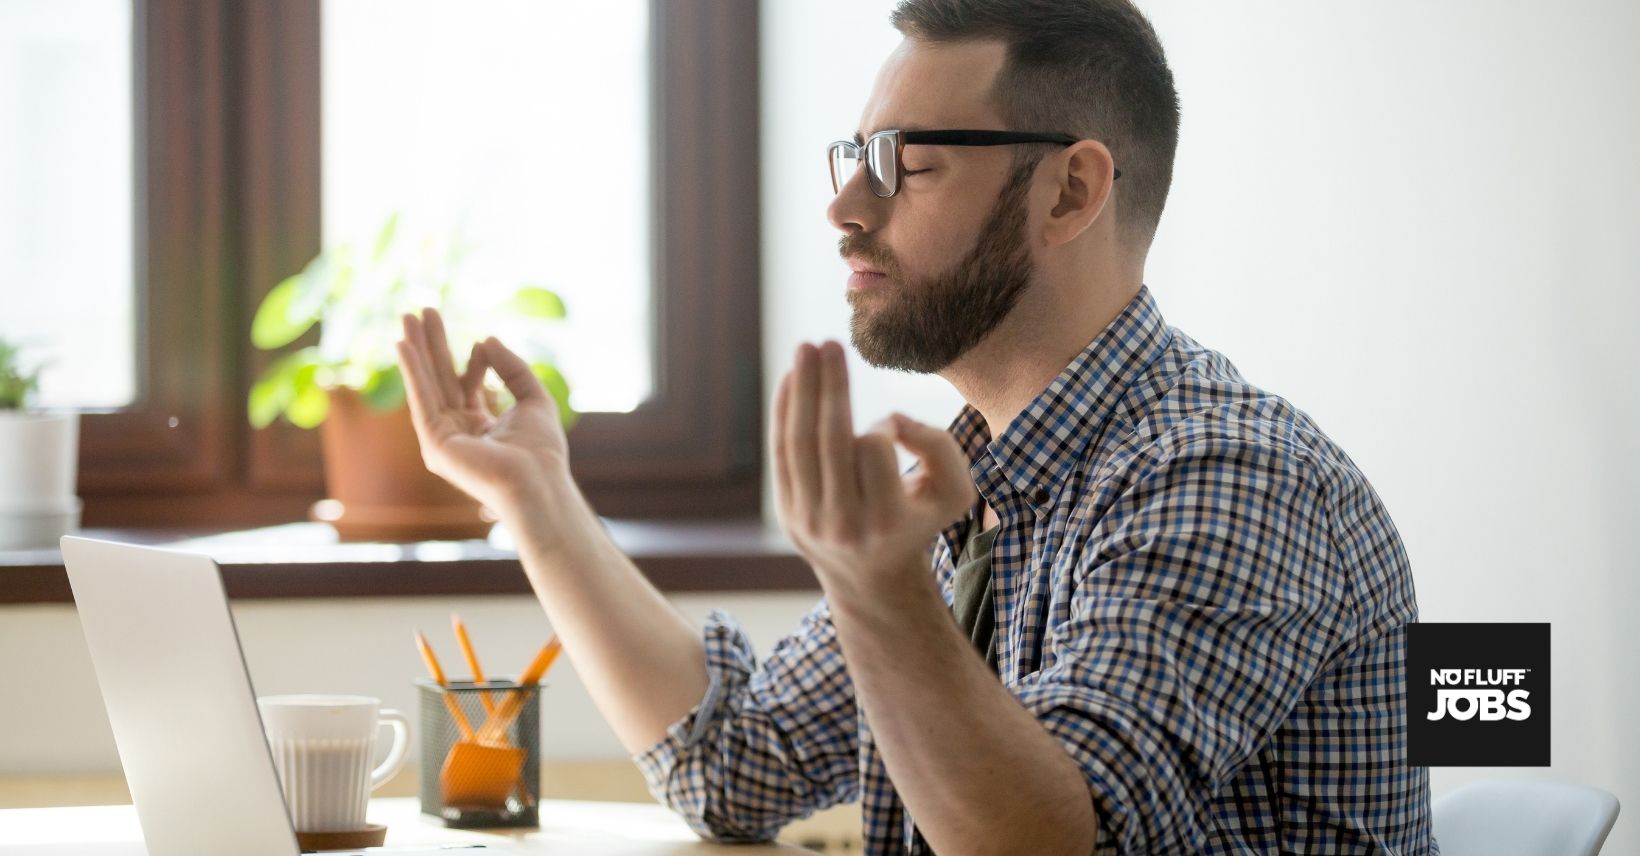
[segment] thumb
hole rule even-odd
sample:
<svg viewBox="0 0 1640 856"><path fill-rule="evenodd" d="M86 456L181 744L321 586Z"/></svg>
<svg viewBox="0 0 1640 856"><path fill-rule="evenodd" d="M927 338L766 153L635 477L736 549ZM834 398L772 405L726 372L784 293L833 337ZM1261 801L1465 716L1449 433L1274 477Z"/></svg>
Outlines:
<svg viewBox="0 0 1640 856"><path fill-rule="evenodd" d="M888 419L896 440L919 458L923 491L931 491L938 500L966 498L975 491L967 471L969 461L954 438L945 430L916 421L896 412Z"/></svg>
<svg viewBox="0 0 1640 856"><path fill-rule="evenodd" d="M517 403L532 399L542 399L551 404L551 398L526 361L508 348L495 337L490 337L482 343L483 357L501 378Z"/></svg>
<svg viewBox="0 0 1640 856"><path fill-rule="evenodd" d="M897 412L891 414L882 424L893 432L896 440L921 457L926 452L932 452L944 446L943 441L950 440L954 443L954 439L945 431L918 421Z"/></svg>

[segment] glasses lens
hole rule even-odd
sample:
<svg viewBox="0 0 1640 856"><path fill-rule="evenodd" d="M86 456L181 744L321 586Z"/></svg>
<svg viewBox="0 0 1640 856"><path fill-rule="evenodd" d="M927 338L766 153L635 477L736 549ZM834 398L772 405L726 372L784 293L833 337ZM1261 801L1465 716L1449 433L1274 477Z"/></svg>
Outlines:
<svg viewBox="0 0 1640 856"><path fill-rule="evenodd" d="M866 160L868 176L873 193L880 197L890 197L896 192L899 176L894 137L885 135L871 138L867 143Z"/></svg>
<svg viewBox="0 0 1640 856"><path fill-rule="evenodd" d="M828 152L828 157L834 193L840 193L841 189L857 170L860 162L858 149L850 142L838 142L830 145Z"/></svg>

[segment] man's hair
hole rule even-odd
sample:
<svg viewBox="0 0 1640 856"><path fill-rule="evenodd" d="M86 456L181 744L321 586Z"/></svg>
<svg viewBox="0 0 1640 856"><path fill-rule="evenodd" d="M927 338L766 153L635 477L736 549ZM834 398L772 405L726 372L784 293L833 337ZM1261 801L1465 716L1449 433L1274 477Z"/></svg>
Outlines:
<svg viewBox="0 0 1640 856"><path fill-rule="evenodd" d="M894 27L905 36L930 43L995 40L1005 43L1008 55L994 85L993 96L1010 130L1064 133L1105 143L1123 176L1116 185L1123 209L1118 227L1125 244L1142 258L1154 237L1169 191L1178 137L1179 105L1174 81L1155 31L1142 13L1127 0L902 0L890 17ZM1022 146L1037 155L1041 147Z"/></svg>

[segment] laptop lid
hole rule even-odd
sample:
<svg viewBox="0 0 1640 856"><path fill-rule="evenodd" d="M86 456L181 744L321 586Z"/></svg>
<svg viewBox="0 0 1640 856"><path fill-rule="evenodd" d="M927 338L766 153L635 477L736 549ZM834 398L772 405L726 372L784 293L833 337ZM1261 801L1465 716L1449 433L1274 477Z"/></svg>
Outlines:
<svg viewBox="0 0 1640 856"><path fill-rule="evenodd" d="M299 852L217 566L208 556L67 536L60 539L64 563L132 797L150 856L232 852L241 856L296 856Z"/></svg>

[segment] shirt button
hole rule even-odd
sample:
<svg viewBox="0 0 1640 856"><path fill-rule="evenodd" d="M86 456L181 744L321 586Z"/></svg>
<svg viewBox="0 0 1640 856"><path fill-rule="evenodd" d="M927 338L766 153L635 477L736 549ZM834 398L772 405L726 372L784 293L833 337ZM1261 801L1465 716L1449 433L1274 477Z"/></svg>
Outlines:
<svg viewBox="0 0 1640 856"><path fill-rule="evenodd" d="M1038 489L1032 493L1032 499L1033 503L1039 506L1047 504L1050 498L1047 490L1043 489Z"/></svg>

